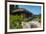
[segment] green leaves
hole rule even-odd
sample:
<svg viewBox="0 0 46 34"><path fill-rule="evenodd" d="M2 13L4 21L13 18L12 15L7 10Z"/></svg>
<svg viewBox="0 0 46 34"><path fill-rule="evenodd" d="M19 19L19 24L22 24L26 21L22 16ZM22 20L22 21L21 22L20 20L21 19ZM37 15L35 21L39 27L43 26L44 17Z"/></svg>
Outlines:
<svg viewBox="0 0 46 34"><path fill-rule="evenodd" d="M11 28L16 28L17 29L22 28L21 21L22 23L23 17L24 16L18 15L11 15L10 18L10 28L13 29Z"/></svg>

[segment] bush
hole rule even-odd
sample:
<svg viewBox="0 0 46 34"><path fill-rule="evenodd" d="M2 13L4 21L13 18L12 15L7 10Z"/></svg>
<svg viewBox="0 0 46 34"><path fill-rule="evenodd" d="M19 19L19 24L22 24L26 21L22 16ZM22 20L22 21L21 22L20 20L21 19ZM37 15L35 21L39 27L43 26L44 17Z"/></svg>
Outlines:
<svg viewBox="0 0 46 34"><path fill-rule="evenodd" d="M11 29L15 28L13 29L18 29L22 28L21 22L23 21L23 16L19 15L11 15L10 18L10 27Z"/></svg>

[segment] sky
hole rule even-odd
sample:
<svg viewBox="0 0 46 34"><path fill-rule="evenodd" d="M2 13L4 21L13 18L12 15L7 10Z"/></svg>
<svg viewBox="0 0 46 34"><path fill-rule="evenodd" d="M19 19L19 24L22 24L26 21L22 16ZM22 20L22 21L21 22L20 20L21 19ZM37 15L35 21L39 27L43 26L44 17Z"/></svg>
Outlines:
<svg viewBox="0 0 46 34"><path fill-rule="evenodd" d="M37 6L27 5L19 5L19 8L24 8L36 15L39 15L41 12L41 6Z"/></svg>

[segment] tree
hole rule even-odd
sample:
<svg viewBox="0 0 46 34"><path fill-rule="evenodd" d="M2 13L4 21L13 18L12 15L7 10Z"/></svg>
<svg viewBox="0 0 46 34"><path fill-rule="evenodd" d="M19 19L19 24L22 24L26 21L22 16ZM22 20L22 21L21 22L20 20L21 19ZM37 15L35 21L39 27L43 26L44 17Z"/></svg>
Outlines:
<svg viewBox="0 0 46 34"><path fill-rule="evenodd" d="M10 14L12 14L12 11L17 9L18 7L19 9L18 5L10 5Z"/></svg>

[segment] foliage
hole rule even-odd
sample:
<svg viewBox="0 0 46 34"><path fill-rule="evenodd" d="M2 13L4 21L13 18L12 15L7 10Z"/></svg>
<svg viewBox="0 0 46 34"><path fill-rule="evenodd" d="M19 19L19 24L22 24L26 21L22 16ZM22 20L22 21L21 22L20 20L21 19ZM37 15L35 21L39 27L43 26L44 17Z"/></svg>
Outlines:
<svg viewBox="0 0 46 34"><path fill-rule="evenodd" d="M18 7L19 9L18 5L10 5L10 13L11 15L14 9L15 11Z"/></svg>
<svg viewBox="0 0 46 34"><path fill-rule="evenodd" d="M23 17L23 16L18 15L14 16L16 15L11 15L10 18L10 26L11 30L13 28L19 29L22 28L21 21L22 23Z"/></svg>

